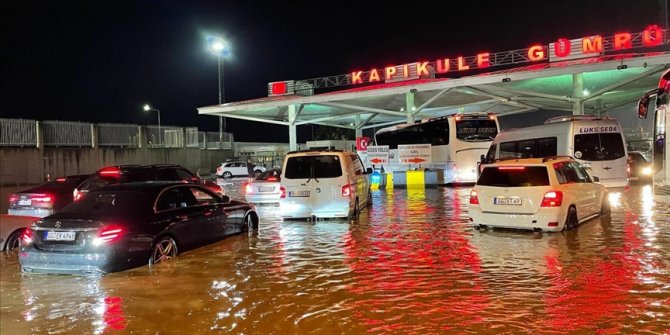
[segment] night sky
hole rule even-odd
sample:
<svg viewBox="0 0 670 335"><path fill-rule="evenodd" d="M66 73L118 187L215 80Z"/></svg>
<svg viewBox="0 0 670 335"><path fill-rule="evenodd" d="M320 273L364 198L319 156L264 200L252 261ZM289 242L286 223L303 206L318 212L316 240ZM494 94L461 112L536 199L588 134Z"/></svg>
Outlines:
<svg viewBox="0 0 670 335"><path fill-rule="evenodd" d="M318 77L454 54L473 55L481 51L495 52L523 48L535 43L548 43L559 37L575 38L592 34L611 35L619 31L639 32L650 23L664 24L663 0L549 1L497 1L490 6L481 1L444 1L382 1L367 5L362 1L267 1L56 1L42 2L26 1L3 5L1 62L3 67L1 117L46 120L70 120L149 124L155 123L156 114L143 112L141 107L145 102L161 110L162 125L196 126L203 130L218 131L218 118L197 115L196 107L217 104L218 98L216 57L207 52L205 39L208 34L220 34L230 43L232 55L224 63L225 101L236 101L266 96L267 82ZM288 141L287 128L229 119L228 128L238 141ZM309 140L307 131L301 129L299 141Z"/></svg>

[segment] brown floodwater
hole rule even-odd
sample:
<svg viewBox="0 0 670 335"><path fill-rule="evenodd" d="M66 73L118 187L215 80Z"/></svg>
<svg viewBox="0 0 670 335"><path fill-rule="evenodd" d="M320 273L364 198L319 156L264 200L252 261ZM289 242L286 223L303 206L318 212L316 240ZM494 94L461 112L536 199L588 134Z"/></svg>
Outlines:
<svg viewBox="0 0 670 335"><path fill-rule="evenodd" d="M0 255L0 334L100 334L107 333L172 334L222 333L231 334L560 334L670 334L670 209L654 206L649 186L636 186L611 195L612 216L593 219L573 231L540 235L516 231L479 231L468 226L468 188L446 188L381 191L374 194L372 207L363 211L358 221L280 221L276 206L258 207L262 217L259 230L181 254L176 260L153 268L146 266L101 277L21 275L16 253ZM239 197L240 182L226 186L232 196Z"/></svg>

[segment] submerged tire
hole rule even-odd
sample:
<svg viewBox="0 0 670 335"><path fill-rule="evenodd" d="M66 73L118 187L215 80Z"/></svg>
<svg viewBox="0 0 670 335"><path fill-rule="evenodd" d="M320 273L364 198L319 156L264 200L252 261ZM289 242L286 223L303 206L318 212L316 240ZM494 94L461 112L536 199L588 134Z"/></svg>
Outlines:
<svg viewBox="0 0 670 335"><path fill-rule="evenodd" d="M12 233L8 238L5 247L5 251L10 251L15 249L19 247L20 245L20 240L21 230Z"/></svg>
<svg viewBox="0 0 670 335"><path fill-rule="evenodd" d="M571 230L576 228L578 224L578 220L577 213L575 207L570 207L566 216L566 221L564 226L564 230Z"/></svg>
<svg viewBox="0 0 670 335"><path fill-rule="evenodd" d="M148 263L151 265L166 261L175 257L178 255L178 251L176 242L170 237L166 236L157 241L152 249L151 257Z"/></svg>

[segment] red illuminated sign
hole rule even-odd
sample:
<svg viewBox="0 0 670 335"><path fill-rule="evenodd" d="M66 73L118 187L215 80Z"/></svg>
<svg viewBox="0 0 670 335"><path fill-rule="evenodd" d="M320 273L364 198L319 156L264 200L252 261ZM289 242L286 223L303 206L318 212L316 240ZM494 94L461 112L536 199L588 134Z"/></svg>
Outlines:
<svg viewBox="0 0 670 335"><path fill-rule="evenodd" d="M287 92L287 86L286 82L273 82L275 83L271 83L271 94L275 95L279 95L286 94Z"/></svg>
<svg viewBox="0 0 670 335"><path fill-rule="evenodd" d="M627 32L621 32L609 37L598 35L588 36L577 39L558 38L555 42L548 45L535 44L526 49L497 53L481 52L475 56L448 58L439 58L433 62L423 61L400 65L391 65L381 69L371 69L367 71L355 71L350 74L351 84L357 84L381 82L389 82L422 78L436 74L487 68L491 66L505 65L510 64L507 55L512 54L520 59L511 64L530 63L545 61L551 62L600 56L608 52L659 46L664 44L664 30L656 25L650 25L641 33L632 34Z"/></svg>

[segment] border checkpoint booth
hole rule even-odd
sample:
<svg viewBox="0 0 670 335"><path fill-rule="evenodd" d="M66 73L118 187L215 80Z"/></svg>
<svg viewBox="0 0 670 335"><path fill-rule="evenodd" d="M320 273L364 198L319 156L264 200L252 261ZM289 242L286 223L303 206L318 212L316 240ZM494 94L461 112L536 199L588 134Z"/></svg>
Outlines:
<svg viewBox="0 0 670 335"><path fill-rule="evenodd" d="M199 114L218 116L287 126L290 151L298 148L296 130L298 126L314 124L355 130L356 137L361 137L365 129L376 129L400 123L413 124L418 120L460 113L494 113L500 116L534 112L542 110L561 111L575 115L590 115L603 116L617 109L634 108L642 94L656 86L660 74L670 67L670 30L651 25L637 33L618 33L608 36L595 35L572 39L560 38L550 44L537 44L528 48L492 53L487 52L467 57L446 57L430 61L422 61L331 76L301 80L291 80L268 83L268 97L196 108ZM394 186L408 186L409 182L405 175L390 182ZM440 183L439 178L425 177L420 179L426 186Z"/></svg>

